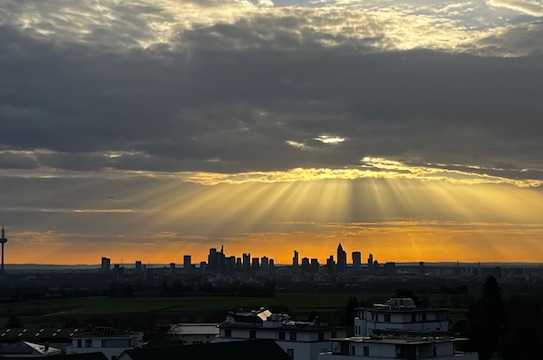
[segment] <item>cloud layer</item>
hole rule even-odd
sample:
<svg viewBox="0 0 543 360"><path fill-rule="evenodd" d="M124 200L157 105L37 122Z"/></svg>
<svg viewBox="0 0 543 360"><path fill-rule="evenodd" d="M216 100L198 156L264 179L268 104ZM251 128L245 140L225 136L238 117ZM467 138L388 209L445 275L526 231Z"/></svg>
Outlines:
<svg viewBox="0 0 543 360"><path fill-rule="evenodd" d="M93 231L87 219L104 223L103 233L118 235L133 224L133 218L149 217L158 222L164 213L176 213L177 198L189 202L172 222L185 216L229 186L251 206L276 183L273 207L289 193L302 190L310 180L345 188L332 181L362 183L371 190L373 182L424 183L428 190L419 195L451 200L440 187L461 187L465 209L480 201L485 220L523 222L514 214L496 206L490 195L481 200L462 187L486 188L496 198L500 189L510 189L505 201L517 205L514 194L530 202L532 211L541 191L543 146L539 135L543 132L543 41L542 2L534 0L370 0L360 1L138 0L134 1L6 0L0 4L0 180L10 191L2 194L0 214L28 234L60 228L62 238ZM411 216L419 220L434 214L438 205L431 200L427 211L399 208L378 219ZM273 221L252 228L231 220L248 210L240 208L223 220L248 231L269 232ZM196 237L203 236L196 227L210 228L192 219L174 232ZM373 194L374 206L345 221L362 221L378 210L378 196ZM213 235L231 233L223 224L215 224ZM527 223L540 221L527 211L522 213ZM224 197L225 204L241 202L237 200ZM307 222L331 219L317 216ZM392 184L380 186L394 192ZM460 221L463 217L455 213L452 219ZM20 223L23 215L31 225Z"/></svg>

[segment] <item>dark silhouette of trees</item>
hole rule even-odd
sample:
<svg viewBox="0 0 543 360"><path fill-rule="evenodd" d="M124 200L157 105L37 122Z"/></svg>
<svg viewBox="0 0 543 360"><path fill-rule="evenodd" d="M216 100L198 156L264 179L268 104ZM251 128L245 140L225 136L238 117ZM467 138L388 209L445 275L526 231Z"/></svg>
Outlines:
<svg viewBox="0 0 543 360"><path fill-rule="evenodd" d="M19 316L18 317L15 313L11 313L8 318L6 325L7 328L21 328L23 327L23 323Z"/></svg>
<svg viewBox="0 0 543 360"><path fill-rule="evenodd" d="M470 324L472 345L479 355L479 360L490 360L496 351L501 337L505 333L506 318L505 309L502 297L501 289L493 276L488 277L483 285L483 291L482 298L469 309L468 317Z"/></svg>
<svg viewBox="0 0 543 360"><path fill-rule="evenodd" d="M349 298L347 303L345 307L345 318L344 322L348 329L348 331L352 331L352 330L354 326L354 318L356 314L356 308L360 306L360 304L357 298L353 296Z"/></svg>
<svg viewBox="0 0 543 360"><path fill-rule="evenodd" d="M531 293L513 296L507 304L506 308L508 317L507 328L507 332L503 342L503 354L502 358L505 360L528 359L543 359L543 299L542 294Z"/></svg>

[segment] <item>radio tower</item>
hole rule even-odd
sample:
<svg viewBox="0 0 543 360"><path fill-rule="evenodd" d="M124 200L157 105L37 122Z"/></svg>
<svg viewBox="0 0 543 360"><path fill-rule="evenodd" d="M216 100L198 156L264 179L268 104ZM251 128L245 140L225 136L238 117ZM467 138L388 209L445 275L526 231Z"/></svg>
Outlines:
<svg viewBox="0 0 543 360"><path fill-rule="evenodd" d="M2 273L5 271L4 264L4 252L5 244L6 244L8 240L5 235L5 230L4 226L2 226L1 233L0 241L1 245L1 258L0 273Z"/></svg>

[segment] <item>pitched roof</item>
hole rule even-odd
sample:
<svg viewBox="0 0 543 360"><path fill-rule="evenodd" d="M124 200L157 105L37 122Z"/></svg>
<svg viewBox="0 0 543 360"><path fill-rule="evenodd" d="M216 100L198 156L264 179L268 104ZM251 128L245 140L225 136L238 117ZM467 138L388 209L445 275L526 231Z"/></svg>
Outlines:
<svg viewBox="0 0 543 360"><path fill-rule="evenodd" d="M53 347L37 344L29 342L20 341L15 343L4 343L0 345L0 356L5 355L34 355L39 356L52 355L56 353L60 353L60 350Z"/></svg>
<svg viewBox="0 0 543 360"><path fill-rule="evenodd" d="M21 341L19 340L41 343L47 342L52 343L71 342L72 337L78 333L82 329L62 328L4 328L0 330L0 341L10 342L11 341Z"/></svg>
<svg viewBox="0 0 543 360"><path fill-rule="evenodd" d="M249 341L238 341L204 344L177 346L154 348L147 348L127 350L123 354L128 355L130 359L135 360L176 359L197 359L201 360L216 359L226 359L247 360L251 359L266 360L288 360L288 356L273 340L253 340Z"/></svg>
<svg viewBox="0 0 543 360"><path fill-rule="evenodd" d="M50 356L47 356L46 359L51 360L107 360L107 358L101 351L96 353L92 353L70 354L62 354ZM21 357L6 357L0 356L0 360L21 360Z"/></svg>

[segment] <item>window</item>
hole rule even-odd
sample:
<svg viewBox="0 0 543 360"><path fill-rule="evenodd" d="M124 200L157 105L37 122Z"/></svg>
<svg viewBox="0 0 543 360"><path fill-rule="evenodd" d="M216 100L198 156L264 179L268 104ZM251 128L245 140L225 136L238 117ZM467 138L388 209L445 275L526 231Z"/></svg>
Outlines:
<svg viewBox="0 0 543 360"><path fill-rule="evenodd" d="M287 353L290 360L294 360L294 349L287 349Z"/></svg>
<svg viewBox="0 0 543 360"><path fill-rule="evenodd" d="M319 331L318 336L319 341L324 341L325 336L324 332L320 332Z"/></svg>
<svg viewBox="0 0 543 360"><path fill-rule="evenodd" d="M417 318L416 313L412 313L411 319L411 323L412 321L413 323L417 321Z"/></svg>
<svg viewBox="0 0 543 360"><path fill-rule="evenodd" d="M254 330L250 330L249 334L249 338L251 339L255 339L256 337L256 331Z"/></svg>
<svg viewBox="0 0 543 360"><path fill-rule="evenodd" d="M292 331L289 333L289 337L290 341L296 341L297 339L297 333L294 331Z"/></svg>
<svg viewBox="0 0 543 360"><path fill-rule="evenodd" d="M391 315L390 313L386 313L385 315L384 313L384 321L387 322L391 322Z"/></svg>
<svg viewBox="0 0 543 360"><path fill-rule="evenodd" d="M285 332L283 331L279 331L278 336L279 340L285 340L286 336L285 337Z"/></svg>
<svg viewBox="0 0 543 360"><path fill-rule="evenodd" d="M85 339L85 347L88 348L92 347L92 339Z"/></svg>
<svg viewBox="0 0 543 360"><path fill-rule="evenodd" d="M370 352L369 351L369 346L364 346L363 349L363 356L368 357L369 357Z"/></svg>
<svg viewBox="0 0 543 360"><path fill-rule="evenodd" d="M106 348L127 348L131 346L130 344L130 340L128 339L102 339L101 342L101 347Z"/></svg>
<svg viewBox="0 0 543 360"><path fill-rule="evenodd" d="M230 338L232 335L231 329L225 329L224 332L224 336L228 338Z"/></svg>
<svg viewBox="0 0 543 360"><path fill-rule="evenodd" d="M356 356L356 349L354 345L352 345L351 348L351 354L352 356Z"/></svg>

